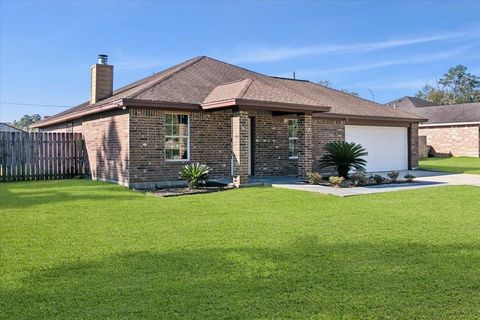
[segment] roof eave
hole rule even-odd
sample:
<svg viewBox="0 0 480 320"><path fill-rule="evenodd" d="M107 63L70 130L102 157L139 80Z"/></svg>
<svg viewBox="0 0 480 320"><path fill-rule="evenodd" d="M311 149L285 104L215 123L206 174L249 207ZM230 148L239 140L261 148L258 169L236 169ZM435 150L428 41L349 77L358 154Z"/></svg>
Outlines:
<svg viewBox="0 0 480 320"><path fill-rule="evenodd" d="M473 121L469 122L451 122L439 123L441 122L433 123L424 123L419 126L421 127L430 127L449 126L463 126L476 125L480 125L480 121Z"/></svg>
<svg viewBox="0 0 480 320"><path fill-rule="evenodd" d="M161 101L155 100L151 100L137 99L131 98L122 100L123 106L128 107L150 107L166 109L181 110L185 110L198 111L202 109L199 104L186 103L180 102Z"/></svg>
<svg viewBox="0 0 480 320"><path fill-rule="evenodd" d="M380 116L375 116L355 115L349 114L327 113L314 113L314 116L318 117L327 118L353 119L368 120L380 120L400 122L412 122L419 123L428 121L428 119L419 117L417 118L390 117Z"/></svg>
<svg viewBox="0 0 480 320"><path fill-rule="evenodd" d="M327 106L298 104L294 103L277 102L257 100L247 99L226 99L228 100L215 101L201 104L202 109L206 110L210 110L219 109L237 106L256 107L268 110L277 111L284 111L307 112L317 112L319 113L328 112L331 108Z"/></svg>
<svg viewBox="0 0 480 320"><path fill-rule="evenodd" d="M31 125L34 128L39 128L57 124L62 122L75 120L84 116L119 108L134 107L145 107L160 108L170 110L187 110L196 111L201 110L200 105L196 104L164 101L149 100L135 99L132 98L128 99L121 99L101 105L92 105L87 108L89 109L84 109L73 112L60 117L52 117L52 119L46 119Z"/></svg>
<svg viewBox="0 0 480 320"><path fill-rule="evenodd" d="M97 113L104 112L110 110L119 108L123 108L123 100L118 100L104 104L93 104L85 109L78 110L74 112L66 114L62 116L58 117L53 116L31 125L32 128L40 128L56 124L63 122L75 120L84 116Z"/></svg>

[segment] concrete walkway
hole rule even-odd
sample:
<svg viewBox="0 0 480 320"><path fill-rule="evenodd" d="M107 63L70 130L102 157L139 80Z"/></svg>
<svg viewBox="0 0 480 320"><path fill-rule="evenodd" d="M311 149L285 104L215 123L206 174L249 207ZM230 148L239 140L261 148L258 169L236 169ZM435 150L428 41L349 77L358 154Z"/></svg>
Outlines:
<svg viewBox="0 0 480 320"><path fill-rule="evenodd" d="M254 178L252 182L257 183L261 183L275 187L282 188L328 194L339 196L348 196L368 194L408 190L430 187L434 187L452 185L465 185L480 186L480 175L468 174L458 174L427 171L419 171L409 171L417 177L414 183L390 184L361 187L345 188L338 188L316 185L312 185L299 181L294 177L276 177ZM406 173L406 171L400 174L401 179ZM378 173L381 174L386 176L386 173Z"/></svg>

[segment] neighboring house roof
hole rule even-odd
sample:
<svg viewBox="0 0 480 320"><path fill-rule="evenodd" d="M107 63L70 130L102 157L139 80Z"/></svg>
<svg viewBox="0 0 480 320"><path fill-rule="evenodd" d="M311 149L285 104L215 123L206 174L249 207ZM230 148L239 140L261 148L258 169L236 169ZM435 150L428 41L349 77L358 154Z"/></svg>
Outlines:
<svg viewBox="0 0 480 320"><path fill-rule="evenodd" d="M405 97L391 101L391 102L384 104L390 107L396 108L400 108L402 111L402 108L409 108L407 107L416 108L432 106L435 106L436 104L432 102L422 99L414 97L406 96Z"/></svg>
<svg viewBox="0 0 480 320"><path fill-rule="evenodd" d="M34 125L40 127L74 119L88 114L95 113L123 106L182 107L186 108L199 109L203 106L207 107L215 102L226 100L244 99L248 102L262 102L276 104L286 104L302 106L311 111L325 112L329 108L328 114L332 116L384 118L405 121L421 121L426 119L397 110L389 108L377 103L351 95L307 81L280 78L268 76L226 63L209 57L201 56L187 61L114 91L112 96L94 104L85 103L50 117ZM246 87L245 93L240 91ZM251 86L246 88L249 81Z"/></svg>
<svg viewBox="0 0 480 320"><path fill-rule="evenodd" d="M431 102L422 99L411 97L405 97L385 104L396 109L415 114L428 119L423 125L443 124L460 123L464 124L480 122L480 103L472 103L448 105L437 105Z"/></svg>
<svg viewBox="0 0 480 320"><path fill-rule="evenodd" d="M5 123L0 123L0 132L25 132L25 131L12 126L12 125Z"/></svg>
<svg viewBox="0 0 480 320"><path fill-rule="evenodd" d="M425 125L434 124L457 123L480 123L480 103L467 103L469 104L446 105L438 106L434 106L426 108L420 108L416 110L415 109L415 113L428 119Z"/></svg>

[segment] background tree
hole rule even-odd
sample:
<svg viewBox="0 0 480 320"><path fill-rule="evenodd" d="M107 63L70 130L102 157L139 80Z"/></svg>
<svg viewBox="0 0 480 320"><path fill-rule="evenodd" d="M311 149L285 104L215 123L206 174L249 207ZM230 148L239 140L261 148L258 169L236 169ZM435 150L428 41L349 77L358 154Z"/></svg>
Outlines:
<svg viewBox="0 0 480 320"><path fill-rule="evenodd" d="M342 92L355 96L359 96L359 93L352 91L351 91L347 89L337 89L332 87L332 83L330 81L326 80L322 80L317 82L319 84L326 87L335 89Z"/></svg>
<svg viewBox="0 0 480 320"><path fill-rule="evenodd" d="M416 97L420 98L439 104L455 104L476 102L480 102L480 77L467 72L467 67L462 65L458 65L449 69L437 82L437 88L427 84L416 94Z"/></svg>
<svg viewBox="0 0 480 320"><path fill-rule="evenodd" d="M42 118L39 114L34 114L32 115L25 115L20 118L20 120L15 120L12 122L12 126L25 131L34 131L36 130L30 128L30 125L43 119Z"/></svg>

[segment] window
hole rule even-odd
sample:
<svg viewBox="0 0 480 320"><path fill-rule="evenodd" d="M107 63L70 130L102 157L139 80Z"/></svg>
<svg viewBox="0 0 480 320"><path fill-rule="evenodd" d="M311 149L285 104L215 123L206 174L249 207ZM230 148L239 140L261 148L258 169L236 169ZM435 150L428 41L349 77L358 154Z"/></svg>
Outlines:
<svg viewBox="0 0 480 320"><path fill-rule="evenodd" d="M288 128L289 146L288 150L289 154L289 159L298 159L298 120L296 119L291 119L293 120L288 120Z"/></svg>
<svg viewBox="0 0 480 320"><path fill-rule="evenodd" d="M165 119L165 156L166 160L175 161L189 160L189 115L173 114L166 114Z"/></svg>

